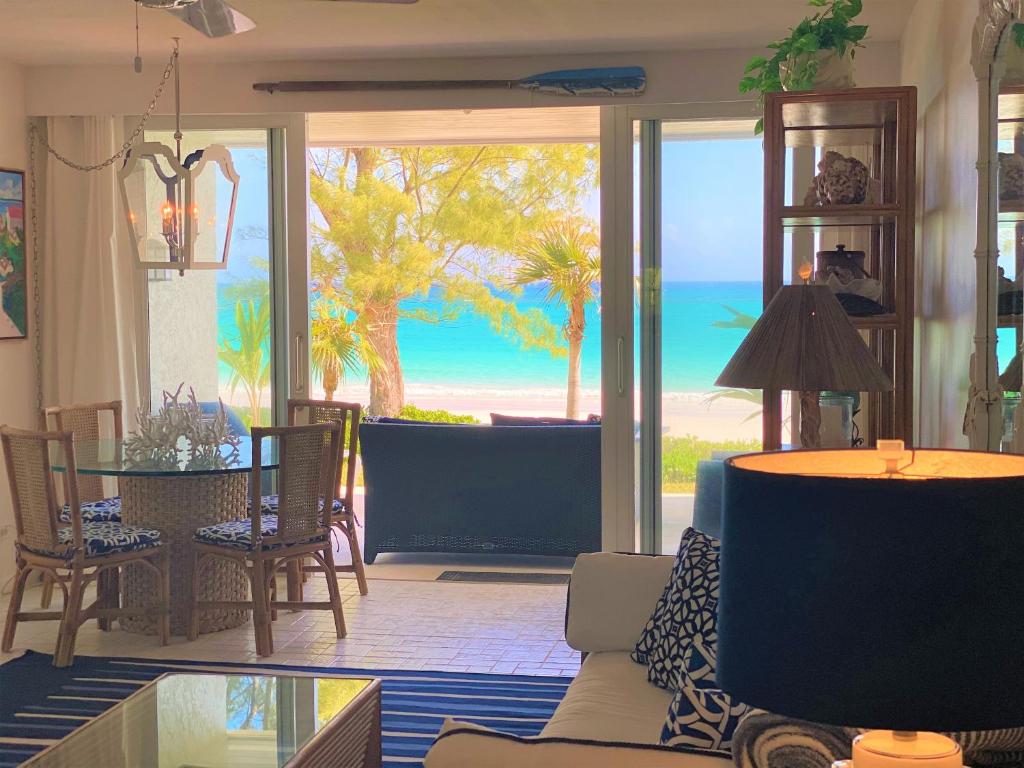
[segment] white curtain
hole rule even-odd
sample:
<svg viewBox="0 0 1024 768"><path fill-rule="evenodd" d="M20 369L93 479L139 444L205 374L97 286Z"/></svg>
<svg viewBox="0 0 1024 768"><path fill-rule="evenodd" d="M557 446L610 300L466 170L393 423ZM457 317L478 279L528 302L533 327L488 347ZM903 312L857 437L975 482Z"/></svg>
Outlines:
<svg viewBox="0 0 1024 768"><path fill-rule="evenodd" d="M38 149L40 165L42 213L42 377L44 405L123 400L127 427L132 428L140 401L140 373L146 358L143 324L145 272L136 268L126 244L127 230L122 214L116 175L120 160L99 171L84 172L70 168ZM46 134L49 144L66 157L80 164L95 164L113 155L123 144L122 120L112 117L54 117L46 120Z"/></svg>

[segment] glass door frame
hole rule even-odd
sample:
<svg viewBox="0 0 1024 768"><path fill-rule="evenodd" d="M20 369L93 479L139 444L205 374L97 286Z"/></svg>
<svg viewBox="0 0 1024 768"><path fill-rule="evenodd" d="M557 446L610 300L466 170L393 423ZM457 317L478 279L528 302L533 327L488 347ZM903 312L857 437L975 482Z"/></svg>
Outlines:
<svg viewBox="0 0 1024 768"><path fill-rule="evenodd" d="M188 115L181 118L182 133L192 130L267 130L270 225L268 233L271 258L272 336L271 386L272 390L272 417L275 424L283 424L287 413L286 402L291 397L308 397L309 365L308 360L309 317L307 312L309 263L308 246L306 152L306 113L283 113L259 115ZM145 280L136 283L137 328L140 345L139 364L140 390L147 398L150 391L148 294ZM147 125L147 130L158 131L174 130L174 118L170 116L154 116ZM139 120L138 116L125 117L125 127L131 131Z"/></svg>
<svg viewBox="0 0 1024 768"><path fill-rule="evenodd" d="M661 237L660 132L662 120L744 120L759 117L754 101L733 102L610 106L601 107L602 392L602 548L607 551L658 553L660 549L660 480L656 469L661 448L660 303L660 251ZM641 299L640 326L650 343L642 343L634 334L634 243L641 241ZM635 362L638 348L643 386L639 457L635 432ZM641 145L639 161L641 175L640 212L634 211L634 124L639 122ZM636 514L638 499L641 508L639 542L637 537ZM634 217L638 212L640 232L634 232Z"/></svg>

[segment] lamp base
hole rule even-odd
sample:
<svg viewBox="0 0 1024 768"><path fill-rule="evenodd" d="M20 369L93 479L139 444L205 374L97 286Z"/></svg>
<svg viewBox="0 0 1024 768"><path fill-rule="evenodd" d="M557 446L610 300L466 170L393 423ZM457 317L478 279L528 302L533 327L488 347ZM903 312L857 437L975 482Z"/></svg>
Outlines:
<svg viewBox="0 0 1024 768"><path fill-rule="evenodd" d="M833 768L928 768L963 768L963 756L959 745L951 739L940 734L928 732L873 730L858 736L853 743L853 760L833 762Z"/></svg>
<svg viewBox="0 0 1024 768"><path fill-rule="evenodd" d="M821 412L819 398L820 392L802 391L799 394L801 410L800 421L800 440L802 448L816 450L821 448L820 430L821 420Z"/></svg>

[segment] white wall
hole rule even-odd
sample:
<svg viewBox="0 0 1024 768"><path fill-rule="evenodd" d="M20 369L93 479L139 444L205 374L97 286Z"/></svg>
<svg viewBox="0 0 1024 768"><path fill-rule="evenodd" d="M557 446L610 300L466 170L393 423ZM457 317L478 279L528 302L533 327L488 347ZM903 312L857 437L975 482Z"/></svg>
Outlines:
<svg viewBox="0 0 1024 768"><path fill-rule="evenodd" d="M906 27L901 53L902 82L918 86L918 239L916 252L917 292L917 407L918 443L923 446L968 447L961 430L969 383L969 362L973 346L976 299L976 268L973 254L976 243L978 88L970 63L972 32L978 4L961 0L924 0L918 3Z"/></svg>
<svg viewBox="0 0 1024 768"><path fill-rule="evenodd" d="M182 56L182 103L185 114L240 114L253 113L548 106L630 102L665 103L737 101L749 98L739 94L736 87L746 60L763 51L741 50L643 52L628 54L560 55L504 58L453 58L359 61L260 62L239 64L189 63L187 46ZM646 68L649 83L646 93L637 98L565 97L530 93L520 89L329 94L265 94L252 91L253 82L304 79L515 79L554 69L635 64ZM139 114L148 104L165 62L150 58L142 76L133 73L130 61L118 66L76 67L35 67L28 71L28 114L33 115L64 115ZM899 75L899 48L894 42L871 45L858 56L858 80L861 85L893 84ZM169 87L158 105L158 114L173 113L173 92Z"/></svg>
<svg viewBox="0 0 1024 768"><path fill-rule="evenodd" d="M0 424L27 428L36 426L34 411L35 384L33 340L36 330L31 321L33 310L31 289L29 295L29 338L25 340L0 340ZM25 80L22 68L0 62L0 136L0 167L19 170L27 169L27 127L25 114ZM13 515L6 473L0 460L0 587L14 572L13 531ZM32 248L32 232L28 232L28 247ZM26 206L26 230L29 230L29 213ZM35 279L30 271L29 280Z"/></svg>

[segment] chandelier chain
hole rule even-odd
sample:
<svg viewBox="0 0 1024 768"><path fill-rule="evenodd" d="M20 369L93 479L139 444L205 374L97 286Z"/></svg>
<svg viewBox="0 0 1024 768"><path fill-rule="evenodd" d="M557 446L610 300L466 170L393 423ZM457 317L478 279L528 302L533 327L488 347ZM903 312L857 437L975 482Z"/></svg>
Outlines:
<svg viewBox="0 0 1024 768"><path fill-rule="evenodd" d="M148 121L151 117L162 94L175 69L179 54L176 44L162 73L161 79L154 93L152 98L134 130L121 147L114 155L99 163L91 165L77 163L62 154L52 147L45 139L40 136L37 125L32 125L30 129L31 136L30 141L34 148L35 140L44 146L49 154L62 163L76 170L88 172L101 170L108 167L123 157L129 152L143 132Z"/></svg>

